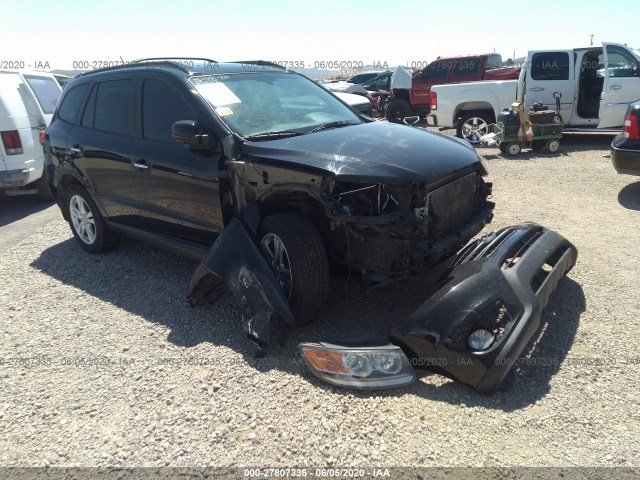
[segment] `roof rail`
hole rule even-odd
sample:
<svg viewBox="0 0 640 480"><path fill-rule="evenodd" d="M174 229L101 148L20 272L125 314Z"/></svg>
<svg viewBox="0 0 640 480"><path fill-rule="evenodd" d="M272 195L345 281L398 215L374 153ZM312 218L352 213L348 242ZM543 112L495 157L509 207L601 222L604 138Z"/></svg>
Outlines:
<svg viewBox="0 0 640 480"><path fill-rule="evenodd" d="M204 61L212 63L220 63L217 61L212 59L196 57L152 57L148 58L144 58L135 60L130 63L140 63L154 61L169 61L167 62L176 61L193 60Z"/></svg>
<svg viewBox="0 0 640 480"><path fill-rule="evenodd" d="M229 63L258 65L259 66L269 66L277 68L284 70L287 70L287 68L274 62L261 60L244 60L242 61L237 61L227 62Z"/></svg>
<svg viewBox="0 0 640 480"><path fill-rule="evenodd" d="M92 70L79 74L74 78L82 77L87 75L109 71L129 68L144 67L146 63L137 61L133 61L121 64ZM168 67L176 68L186 73L191 73L191 70L190 70L184 66L174 62L168 61L158 60L155 65L160 65ZM146 59L147 62L152 60Z"/></svg>

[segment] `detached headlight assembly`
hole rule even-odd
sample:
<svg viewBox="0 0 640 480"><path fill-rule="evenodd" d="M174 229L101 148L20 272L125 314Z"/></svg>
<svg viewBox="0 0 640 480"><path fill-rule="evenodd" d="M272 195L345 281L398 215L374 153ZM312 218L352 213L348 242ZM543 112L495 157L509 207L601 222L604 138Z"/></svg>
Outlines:
<svg viewBox="0 0 640 480"><path fill-rule="evenodd" d="M323 343L303 343L298 345L303 359L308 369L320 379L334 385L347 388L362 389L379 389L399 387L409 385L415 381L415 373L408 359L399 347L392 345L361 347L348 347Z"/></svg>

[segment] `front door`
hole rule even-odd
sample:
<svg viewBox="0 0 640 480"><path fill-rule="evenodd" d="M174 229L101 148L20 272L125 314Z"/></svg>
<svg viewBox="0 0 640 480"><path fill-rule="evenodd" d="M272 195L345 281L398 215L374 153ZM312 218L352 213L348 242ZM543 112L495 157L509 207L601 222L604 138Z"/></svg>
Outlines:
<svg viewBox="0 0 640 480"><path fill-rule="evenodd" d="M180 92L180 86L160 77L145 76L142 80L139 99L140 113L139 137L134 141L132 163L137 172L136 179L142 208L145 210L146 228L156 232L208 244L212 243L223 227L218 180L220 154L207 150L190 149L172 139L172 124L180 120L202 120L203 115L198 115L198 107Z"/></svg>
<svg viewBox="0 0 640 480"><path fill-rule="evenodd" d="M603 71L604 77L604 83L601 98L599 114L600 121L598 128L622 127L626 111L629 103L640 99L640 57L630 52L628 48L622 45L604 43L604 56L605 62Z"/></svg>

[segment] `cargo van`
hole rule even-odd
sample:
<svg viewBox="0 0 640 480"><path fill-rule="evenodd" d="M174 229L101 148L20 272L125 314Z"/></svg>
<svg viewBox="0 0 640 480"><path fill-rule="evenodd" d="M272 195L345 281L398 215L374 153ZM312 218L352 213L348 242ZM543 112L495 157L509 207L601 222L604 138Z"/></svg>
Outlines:
<svg viewBox="0 0 640 480"><path fill-rule="evenodd" d="M62 89L52 73L0 70L0 189L10 195L37 192L45 201L54 199L44 168L44 153L39 137L51 120Z"/></svg>

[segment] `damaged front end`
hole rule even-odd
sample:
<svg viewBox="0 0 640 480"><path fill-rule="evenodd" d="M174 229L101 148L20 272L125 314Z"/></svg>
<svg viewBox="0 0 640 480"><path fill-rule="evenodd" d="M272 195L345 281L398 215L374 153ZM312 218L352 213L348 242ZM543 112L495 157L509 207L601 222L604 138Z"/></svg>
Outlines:
<svg viewBox="0 0 640 480"><path fill-rule="evenodd" d="M494 203L487 199L491 197L492 184L484 181L480 172L473 170L428 185L424 183L401 184L346 181L338 180L331 182L325 198L328 206L327 216L331 221L331 232L326 236L330 257L363 274L368 283L373 284L396 279L402 275L419 272L451 255L481 230L492 220Z"/></svg>
<svg viewBox="0 0 640 480"><path fill-rule="evenodd" d="M539 326L541 313L560 280L577 262L577 249L560 235L537 224L525 223L487 234L463 248L454 259L438 291L389 336L390 344L377 346L390 349L399 347L406 358L404 385L412 381L407 369L413 368L435 371L488 394L496 390ZM346 386L345 377L349 378L351 388L372 388L368 378L374 371L372 357L359 362L371 364L365 368L358 364L352 369L354 347L332 345L328 348L322 344L301 344L300 349L307 365L315 375L330 383ZM308 358L311 350L316 358L324 356L333 362L322 371ZM398 382L387 382L379 387L399 386ZM335 372L340 372L340 383L335 381Z"/></svg>

